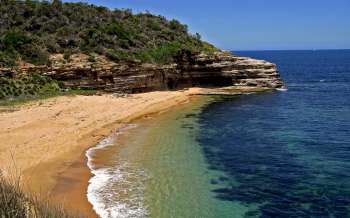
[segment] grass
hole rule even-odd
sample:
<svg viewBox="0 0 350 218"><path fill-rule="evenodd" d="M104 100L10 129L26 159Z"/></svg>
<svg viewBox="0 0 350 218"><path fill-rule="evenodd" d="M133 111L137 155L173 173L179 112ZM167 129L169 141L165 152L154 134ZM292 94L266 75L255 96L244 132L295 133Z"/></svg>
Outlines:
<svg viewBox="0 0 350 218"><path fill-rule="evenodd" d="M28 195L23 192L20 187L19 182L15 182L11 183L0 176L0 217L3 218L76 218L84 216L72 214L64 210L63 207L51 204L49 200L40 200L32 195Z"/></svg>
<svg viewBox="0 0 350 218"><path fill-rule="evenodd" d="M23 96L12 98L4 99L0 100L0 112L9 111L14 111L16 107L29 103L36 102L60 96L72 96L83 95L87 96L92 95L96 95L98 91L94 90L83 90L73 89L75 90L70 90L54 93L40 95L32 96Z"/></svg>
<svg viewBox="0 0 350 218"><path fill-rule="evenodd" d="M33 75L28 75L24 77L20 78L8 78L0 77L0 107L6 107L2 110L8 110L13 107L34 101L38 101L54 97L61 96L84 95L92 95L97 93L97 90L72 89L66 89L62 83L45 76L35 74Z"/></svg>

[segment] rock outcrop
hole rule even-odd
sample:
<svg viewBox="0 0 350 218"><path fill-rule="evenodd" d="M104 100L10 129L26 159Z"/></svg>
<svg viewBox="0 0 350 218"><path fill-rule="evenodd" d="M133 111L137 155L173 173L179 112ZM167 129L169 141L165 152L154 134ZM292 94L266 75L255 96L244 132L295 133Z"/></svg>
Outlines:
<svg viewBox="0 0 350 218"><path fill-rule="evenodd" d="M143 64L135 62L114 63L101 58L92 60L86 56L82 55L74 57L69 63L60 62L61 58L54 58L52 66L25 66L17 68L4 68L0 69L0 76L17 77L27 74L39 73L51 77L56 80L61 81L68 87L72 88L93 89L109 92L117 92L134 93L161 90L167 90L184 88L189 87L213 87L236 86L243 86L267 88L271 89L282 88L284 84L279 75L276 65L268 62L242 57L238 57L226 52L218 52L212 55L200 54L192 54L184 52L176 58L177 60L174 64L168 65Z"/></svg>

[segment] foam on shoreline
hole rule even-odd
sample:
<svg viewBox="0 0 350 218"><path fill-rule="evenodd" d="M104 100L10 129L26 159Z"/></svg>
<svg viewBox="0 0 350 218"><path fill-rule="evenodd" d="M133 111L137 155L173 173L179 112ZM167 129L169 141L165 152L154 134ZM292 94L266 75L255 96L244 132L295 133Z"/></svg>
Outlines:
<svg viewBox="0 0 350 218"><path fill-rule="evenodd" d="M99 150L106 149L111 146L116 146L118 136L126 131L138 126L134 124L130 124L121 129L101 142L96 146L89 149L86 153L88 160L87 164L94 176L89 181L87 196L89 201L93 206L93 208L99 216L103 218L134 217L145 217L147 213L143 204L143 184L134 185L129 181L144 177L142 170L136 170L126 162L114 164L110 166L105 166L101 168L97 168L94 164L94 159L97 151ZM128 199L123 199L122 195L128 192Z"/></svg>

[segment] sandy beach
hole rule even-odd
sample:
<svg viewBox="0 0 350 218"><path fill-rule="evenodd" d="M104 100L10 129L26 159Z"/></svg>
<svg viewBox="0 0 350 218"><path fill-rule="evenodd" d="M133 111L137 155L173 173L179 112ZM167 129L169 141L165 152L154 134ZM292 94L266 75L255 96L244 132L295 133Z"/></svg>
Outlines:
<svg viewBox="0 0 350 218"><path fill-rule="evenodd" d="M12 111L0 113L0 159L1 173L5 176L21 176L23 187L26 191L33 192L43 197L49 197L55 202L63 203L68 208L92 217L97 217L87 199L86 194L88 182L91 177L90 171L86 164L85 152L89 148L94 146L115 131L136 119L142 118L162 112L177 105L189 102L193 95L210 94L222 94L222 90L212 89L191 88L187 90L177 91L162 91L118 96L109 94L90 96L63 96L29 103L16 108ZM230 90L229 94L247 92L254 92L259 91L254 89L239 89L237 90Z"/></svg>
<svg viewBox="0 0 350 218"><path fill-rule="evenodd" d="M199 90L194 89L185 91L173 91L155 92L129 95L120 97L112 95L92 96L66 96L35 102L22 106L15 111L0 113L0 164L2 172L5 176L21 175L24 189L45 196L50 195L62 202L68 203L75 202L67 205L79 211L85 211L92 206L87 202L86 193L87 182L91 175L86 165L85 153L88 148L94 146L114 131L133 120L164 111L176 105L188 102L191 95ZM87 214L94 217L94 213L90 210ZM61 196L65 193L70 193L69 196ZM81 184L86 184L83 188Z"/></svg>

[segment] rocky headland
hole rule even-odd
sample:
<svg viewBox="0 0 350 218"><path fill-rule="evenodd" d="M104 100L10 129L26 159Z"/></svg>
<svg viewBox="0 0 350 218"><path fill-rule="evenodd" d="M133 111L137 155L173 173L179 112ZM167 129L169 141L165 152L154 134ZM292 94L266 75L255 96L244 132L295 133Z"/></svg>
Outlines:
<svg viewBox="0 0 350 218"><path fill-rule="evenodd" d="M23 77L27 75L36 74L44 75L63 83L65 87L75 89L87 89L118 93L140 93L152 91L171 90L194 87L250 87L266 89L275 89L282 88L284 84L277 69L276 65L265 61L244 57L239 57L227 52L216 52L210 55L202 53L194 54L187 52L181 52L177 57L174 63L165 65L141 63L136 61L122 62L113 62L101 56L96 57L92 62L88 56L81 54L72 56L70 61L66 62L63 58L63 55L53 55L51 58L52 62L52 66L45 66L25 65L14 68L0 68L0 77L5 77L14 79Z"/></svg>

